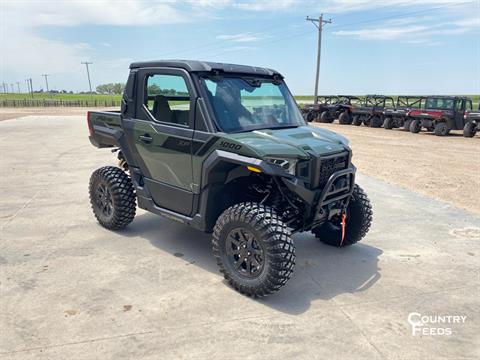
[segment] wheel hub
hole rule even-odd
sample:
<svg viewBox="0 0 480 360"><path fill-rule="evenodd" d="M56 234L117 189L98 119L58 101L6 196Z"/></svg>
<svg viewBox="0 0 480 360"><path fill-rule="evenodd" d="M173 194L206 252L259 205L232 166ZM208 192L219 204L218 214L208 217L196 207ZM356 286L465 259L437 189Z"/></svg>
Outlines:
<svg viewBox="0 0 480 360"><path fill-rule="evenodd" d="M259 276L264 266L264 251L260 244L256 240L252 232L244 228L235 228L228 234L226 242L226 252L229 263L235 271L245 277L252 278Z"/></svg>
<svg viewBox="0 0 480 360"><path fill-rule="evenodd" d="M97 188L97 202L96 202L98 207L104 216L109 216L112 214L113 210L113 199L110 191L106 185L104 184L100 184Z"/></svg>

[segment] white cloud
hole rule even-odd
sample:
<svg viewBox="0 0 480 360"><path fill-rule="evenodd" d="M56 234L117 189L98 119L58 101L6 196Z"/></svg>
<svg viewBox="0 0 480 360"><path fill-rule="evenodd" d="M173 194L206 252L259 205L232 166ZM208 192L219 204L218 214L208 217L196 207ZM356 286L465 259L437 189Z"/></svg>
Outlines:
<svg viewBox="0 0 480 360"><path fill-rule="evenodd" d="M12 16L22 19L24 25L31 27L48 25L59 26L75 26L83 24L112 25L120 26L129 25L149 25L181 22L186 21L187 17L175 8L173 1L154 1L126 0L122 1L106 0L87 1L83 0L72 0L68 1L26 1L4 2L4 8L8 16Z"/></svg>
<svg viewBox="0 0 480 360"><path fill-rule="evenodd" d="M81 79L84 75L84 67L79 63L89 59L92 49L90 44L65 42L49 39L41 36L38 30L45 26L53 26L68 27L89 24L117 26L143 26L183 22L187 17L174 7L174 3L170 1L120 1L107 0L89 1L19 1L1 1L1 11L2 20L0 24L0 45L2 49L0 56L0 65L1 77L6 81L19 81L31 76L34 77L34 86L37 90L41 80L38 75L47 72L52 75L51 80L60 86L80 90L85 90L85 82ZM125 59L121 59L105 65L99 77L115 68L116 63L127 67ZM101 63L93 65L100 69ZM109 46L109 44L97 44L101 46ZM75 84L81 84L79 89Z"/></svg>
<svg viewBox="0 0 480 360"><path fill-rule="evenodd" d="M409 27L401 27L375 28L371 28L356 30L342 30L333 32L334 35L343 36L351 36L356 37L363 40L392 40L400 38L413 33L417 33L423 31L428 28L424 26L411 26Z"/></svg>
<svg viewBox="0 0 480 360"><path fill-rule="evenodd" d="M406 8L432 6L430 7L441 6L454 6L459 5L463 2L457 2L450 0L328 0L320 6L324 12L337 13L360 11L383 8L387 9L398 8Z"/></svg>
<svg viewBox="0 0 480 360"><path fill-rule="evenodd" d="M267 11L271 12L274 11L279 11L288 10L295 6L301 5L298 0L260 0L256 1L239 1L233 4L237 8L244 10L257 11ZM304 2L309 4L309 1Z"/></svg>
<svg viewBox="0 0 480 360"><path fill-rule="evenodd" d="M221 35L217 35L216 38L220 40L226 40L236 42L251 42L260 40L263 38L260 36L255 34L245 33L242 33L238 34L233 34L229 35L227 34Z"/></svg>

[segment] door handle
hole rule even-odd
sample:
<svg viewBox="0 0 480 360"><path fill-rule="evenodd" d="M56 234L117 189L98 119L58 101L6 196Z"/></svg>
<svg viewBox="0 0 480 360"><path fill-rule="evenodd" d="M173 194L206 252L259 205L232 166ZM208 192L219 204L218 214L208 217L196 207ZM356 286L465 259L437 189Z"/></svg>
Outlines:
<svg viewBox="0 0 480 360"><path fill-rule="evenodd" d="M149 144L153 141L152 137L148 134L144 134L144 135L139 136L139 140L144 143Z"/></svg>

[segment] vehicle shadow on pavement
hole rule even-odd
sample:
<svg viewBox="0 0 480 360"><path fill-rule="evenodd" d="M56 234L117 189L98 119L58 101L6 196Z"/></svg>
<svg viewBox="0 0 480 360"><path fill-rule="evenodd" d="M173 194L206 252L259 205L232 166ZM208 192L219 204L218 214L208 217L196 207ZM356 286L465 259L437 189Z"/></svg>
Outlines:
<svg viewBox="0 0 480 360"><path fill-rule="evenodd" d="M263 299L251 299L279 311L293 315L303 313L309 309L312 301L321 300L328 300L342 294L351 294L363 291L374 285L380 278L380 272L378 266L379 256L383 253L380 249L361 243L345 248L335 248L323 244L309 232L293 235L296 251L296 263L294 274L285 287L275 294ZM209 271L221 277L211 251L211 234L206 234L184 225L147 213L136 217L134 221L122 235L131 236L137 236L147 239L152 245L181 259L190 264Z"/></svg>

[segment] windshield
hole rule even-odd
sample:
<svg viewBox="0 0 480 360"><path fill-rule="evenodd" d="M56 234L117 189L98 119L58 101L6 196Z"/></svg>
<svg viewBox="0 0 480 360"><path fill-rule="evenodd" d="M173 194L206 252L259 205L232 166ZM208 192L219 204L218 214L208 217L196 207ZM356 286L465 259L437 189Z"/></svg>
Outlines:
<svg viewBox="0 0 480 360"><path fill-rule="evenodd" d="M454 100L453 99L443 98L427 98L425 107L428 109L453 109L454 104Z"/></svg>
<svg viewBox="0 0 480 360"><path fill-rule="evenodd" d="M228 132L239 132L266 129L303 126L305 123L292 96L283 82L275 82L269 79L230 77L217 77L202 78L208 97L215 113L217 124L221 131Z"/></svg>

